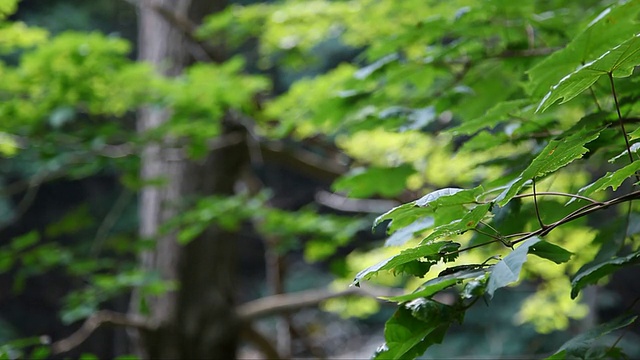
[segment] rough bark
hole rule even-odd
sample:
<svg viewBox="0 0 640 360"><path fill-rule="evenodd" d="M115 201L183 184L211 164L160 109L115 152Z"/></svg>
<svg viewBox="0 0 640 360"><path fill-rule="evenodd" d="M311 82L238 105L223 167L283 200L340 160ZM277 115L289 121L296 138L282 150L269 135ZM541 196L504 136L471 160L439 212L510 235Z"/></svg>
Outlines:
<svg viewBox="0 0 640 360"><path fill-rule="evenodd" d="M239 326L233 307L234 242L231 234L213 228L184 247L177 243L175 233L161 235L158 230L162 224L177 214L180 205L188 198L199 195L220 194L231 194L237 175L246 159L246 145L242 143L212 152L206 160L195 163L181 157L181 153L169 138L160 143L147 146L141 154L141 179L145 181L162 179L162 186L145 186L140 193L140 235L156 241L155 249L141 255L141 265L146 270L159 273L164 280L177 282L178 288L161 296L145 296L137 292L132 298L132 312L142 312L146 308L150 319L159 326L157 331L139 333L135 342L138 355L144 358L171 358L175 359L218 358L231 359L235 357ZM139 14L139 59L155 65L160 72L167 76L178 76L192 61L190 47L195 46L182 30L173 25L153 7L158 7L196 23L200 22L204 16L224 7L224 1L192 0L152 0L141 3ZM171 110L141 109L138 120L138 131L144 132L167 121Z"/></svg>

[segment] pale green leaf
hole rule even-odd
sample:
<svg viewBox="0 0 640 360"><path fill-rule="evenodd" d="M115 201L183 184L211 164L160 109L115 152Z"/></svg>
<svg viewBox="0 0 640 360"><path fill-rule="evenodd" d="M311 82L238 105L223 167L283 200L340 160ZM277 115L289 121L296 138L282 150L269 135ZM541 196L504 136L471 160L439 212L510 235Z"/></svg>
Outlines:
<svg viewBox="0 0 640 360"><path fill-rule="evenodd" d="M536 236L522 243L519 247L493 266L493 268L487 284L487 292L491 298L495 291L500 288L504 287L518 280L522 266L526 260L527 255L530 247L541 241Z"/></svg>

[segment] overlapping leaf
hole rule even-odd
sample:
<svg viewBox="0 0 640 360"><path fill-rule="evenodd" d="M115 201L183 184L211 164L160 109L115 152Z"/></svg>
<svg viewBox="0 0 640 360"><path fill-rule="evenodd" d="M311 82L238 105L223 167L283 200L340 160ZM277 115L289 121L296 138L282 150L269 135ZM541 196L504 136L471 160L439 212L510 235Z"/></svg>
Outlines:
<svg viewBox="0 0 640 360"><path fill-rule="evenodd" d="M475 267L471 266L470 269L458 271L448 275L439 276L428 281L412 293L388 298L388 300L399 302L409 301L420 298L427 298L447 288L460 283L468 279L478 278L483 276L491 269L489 268Z"/></svg>
<svg viewBox="0 0 640 360"><path fill-rule="evenodd" d="M544 97L535 112L540 112L545 110L559 99L562 99L560 104L564 103L574 98L594 84L601 76L610 74L615 77L626 77L631 75L634 67L640 63L640 34L637 34L629 39L605 52L596 59L582 66L573 72L563 78L555 85L551 89Z"/></svg>
<svg viewBox="0 0 640 360"><path fill-rule="evenodd" d="M401 251L399 254L384 260L359 272L354 279L353 283L357 285L361 280L367 280L380 271L387 270L391 270L399 266L427 257L436 257L437 260L442 256L441 251L450 248L453 242L449 241L443 241L422 245Z"/></svg>
<svg viewBox="0 0 640 360"><path fill-rule="evenodd" d="M615 46L628 39L638 31L637 15L640 11L640 4L636 1L628 1L606 9L598 16L562 50L557 51L540 62L528 72L530 80L527 86L528 92L535 97L542 97L549 89L553 85L558 83L564 75L573 71L578 67L596 58Z"/></svg>

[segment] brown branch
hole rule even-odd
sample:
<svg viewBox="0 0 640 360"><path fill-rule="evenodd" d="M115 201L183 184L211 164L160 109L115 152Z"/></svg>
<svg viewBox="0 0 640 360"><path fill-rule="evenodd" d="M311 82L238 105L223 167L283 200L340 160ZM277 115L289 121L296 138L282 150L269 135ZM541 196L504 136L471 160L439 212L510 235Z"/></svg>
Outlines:
<svg viewBox="0 0 640 360"><path fill-rule="evenodd" d="M142 317L124 314L106 310L102 310L95 313L85 320L82 326L68 337L58 341L54 342L51 346L52 353L55 355L67 352L77 347L83 342L94 332L99 328L104 325L120 326L145 330L154 330L155 326L151 325L149 321Z"/></svg>
<svg viewBox="0 0 640 360"><path fill-rule="evenodd" d="M377 289L372 288L369 290L363 288L351 287L344 290L336 291L325 289L315 289L293 293L281 294L266 297L247 302L237 307L237 312L240 319L246 322L252 321L260 318L279 314L285 312L297 310L308 307L313 307L324 301L335 298L350 296L359 296L372 297L391 296L400 295L397 291Z"/></svg>

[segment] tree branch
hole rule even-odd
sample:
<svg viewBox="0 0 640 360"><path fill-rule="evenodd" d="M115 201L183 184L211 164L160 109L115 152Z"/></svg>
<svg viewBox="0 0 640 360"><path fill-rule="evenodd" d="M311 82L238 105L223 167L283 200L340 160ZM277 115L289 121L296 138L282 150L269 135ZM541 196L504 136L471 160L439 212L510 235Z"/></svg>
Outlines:
<svg viewBox="0 0 640 360"><path fill-rule="evenodd" d="M145 330L153 330L156 328L144 318L137 316L129 315L106 310L102 310L95 313L85 320L82 326L68 337L64 339L54 342L51 346L52 353L55 355L67 352L75 348L85 341L91 334L103 325L107 325L120 326Z"/></svg>
<svg viewBox="0 0 640 360"><path fill-rule="evenodd" d="M336 291L325 289L320 290L316 289L292 293L280 294L262 298L245 303L237 307L237 312L240 319L246 322L249 322L260 318L278 314L284 312L298 310L303 308L316 306L320 303L327 300L340 297L353 296L359 296L374 297L399 295L399 292L386 289L378 289L372 288L369 290L363 288L351 287L344 290Z"/></svg>
<svg viewBox="0 0 640 360"><path fill-rule="evenodd" d="M379 199L354 199L345 197L337 194L322 190L315 193L315 201L320 204L336 210L347 212L368 213L380 214L385 212L394 207L399 205L398 201Z"/></svg>

